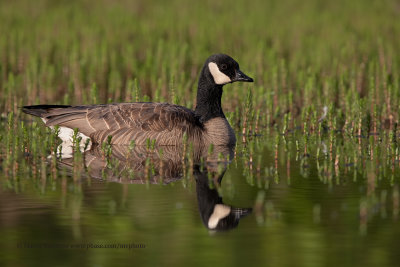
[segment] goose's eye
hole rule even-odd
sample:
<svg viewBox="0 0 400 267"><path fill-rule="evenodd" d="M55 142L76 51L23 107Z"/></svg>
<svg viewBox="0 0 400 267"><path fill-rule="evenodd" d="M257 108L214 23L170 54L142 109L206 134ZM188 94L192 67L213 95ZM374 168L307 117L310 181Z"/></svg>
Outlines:
<svg viewBox="0 0 400 267"><path fill-rule="evenodd" d="M227 69L227 65L226 64L222 64L221 66L221 70L226 70Z"/></svg>

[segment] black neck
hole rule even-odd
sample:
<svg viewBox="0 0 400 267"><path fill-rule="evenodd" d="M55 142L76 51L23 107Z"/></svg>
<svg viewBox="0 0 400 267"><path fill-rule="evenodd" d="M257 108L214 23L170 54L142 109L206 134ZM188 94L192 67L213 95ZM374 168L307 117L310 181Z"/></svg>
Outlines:
<svg viewBox="0 0 400 267"><path fill-rule="evenodd" d="M197 97L197 102L195 112L197 116L199 116L201 122L203 123L213 118L220 117L225 118L222 108L221 103L222 91L223 93L222 85L215 84L213 79L210 73L204 67L199 78Z"/></svg>

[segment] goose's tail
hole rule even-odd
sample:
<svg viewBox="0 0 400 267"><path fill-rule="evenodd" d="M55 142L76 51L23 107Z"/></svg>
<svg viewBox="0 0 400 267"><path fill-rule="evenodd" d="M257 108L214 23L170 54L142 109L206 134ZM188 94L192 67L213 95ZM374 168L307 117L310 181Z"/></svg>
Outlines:
<svg viewBox="0 0 400 267"><path fill-rule="evenodd" d="M42 118L46 116L45 115L49 113L49 110L63 108L67 108L72 106L68 105L34 105L32 106L24 106L22 109L23 112L27 114L28 114Z"/></svg>

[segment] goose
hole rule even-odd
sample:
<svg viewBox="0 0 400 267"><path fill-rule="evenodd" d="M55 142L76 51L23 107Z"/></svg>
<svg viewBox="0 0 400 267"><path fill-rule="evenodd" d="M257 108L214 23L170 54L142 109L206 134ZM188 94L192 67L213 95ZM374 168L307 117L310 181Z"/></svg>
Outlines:
<svg viewBox="0 0 400 267"><path fill-rule="evenodd" d="M23 112L41 118L47 127L60 126L59 136L62 140L61 146L70 147L71 152L72 136L76 127L78 131L78 136L82 138L81 145L87 141L91 144L100 144L106 141L111 135L111 144L128 145L134 140L136 145L146 145L148 139L155 140L156 145L163 146L176 146L181 144L185 134L189 142L196 145L207 146L211 144L218 146L223 145L231 146L237 144L234 132L227 120L222 109L221 100L224 85L235 82L253 82L253 79L246 75L240 70L239 65L234 59L225 54L214 54L207 59L201 71L198 84L196 109L192 110L182 106L166 103L140 102L74 106L64 105L36 105L23 107Z"/></svg>

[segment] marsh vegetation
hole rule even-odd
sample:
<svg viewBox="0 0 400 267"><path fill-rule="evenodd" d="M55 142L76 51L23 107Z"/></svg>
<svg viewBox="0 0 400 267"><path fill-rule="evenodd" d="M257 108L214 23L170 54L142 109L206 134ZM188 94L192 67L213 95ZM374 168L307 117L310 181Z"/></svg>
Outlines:
<svg viewBox="0 0 400 267"><path fill-rule="evenodd" d="M196 258L198 263L243 264L249 261L291 265L394 266L398 265L400 153L399 149L400 91L400 6L398 1L316 1L206 1L145 1L35 1L0 1L0 216L1 250L6 252L0 261L9 266L25 266L24 258L35 264L82 264L81 254L87 253L83 264L106 264L116 261L152 265L167 262L183 265ZM57 158L58 133L44 127L42 121L26 116L20 109L23 105L44 104L86 104L141 101L168 102L194 108L199 73L206 58L217 51L232 55L254 80L254 84L234 84L225 86L222 101L225 114L236 134L237 144L230 158L209 149L202 160L195 160L192 146L185 144L172 163L164 160L170 153L149 143L144 147L128 146L123 154L106 142L88 154L76 150L73 158L66 162ZM226 205L252 209L252 213L243 218L237 228L222 234L209 231L199 215L196 175L209 177L211 190L215 189ZM52 243L129 242L146 243L146 249L129 252L125 250L63 250L17 249L17 242ZM87 165L88 156L95 157L100 166L95 173ZM125 164L133 157L141 158L140 165ZM174 163L174 172L160 172ZM215 161L225 164L210 167L209 163ZM192 172L195 165L201 166L201 172ZM59 263L61 254L65 262Z"/></svg>

